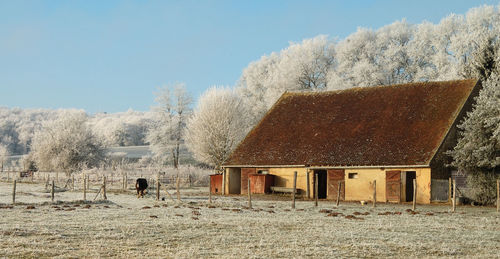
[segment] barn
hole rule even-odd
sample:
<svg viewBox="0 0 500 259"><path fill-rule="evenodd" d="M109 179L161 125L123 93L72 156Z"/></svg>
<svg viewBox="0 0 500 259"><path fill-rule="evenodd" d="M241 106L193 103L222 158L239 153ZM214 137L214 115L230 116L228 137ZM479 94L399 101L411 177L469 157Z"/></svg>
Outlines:
<svg viewBox="0 0 500 259"><path fill-rule="evenodd" d="M435 200L444 200L447 196L447 181L453 170L446 165L450 162L446 152L457 143L457 125L471 108L480 88L480 81L471 79L439 82L426 82L384 86L356 88L336 91L314 92L285 92L264 117L248 134L232 153L224 165L223 190L224 194L247 194L248 178L260 180L252 184L252 192L269 192L271 187L278 187L284 190L293 187L293 175L297 171L297 187L302 195L312 199L316 194L313 187L316 181L318 185L317 197L321 199L335 199L341 182L340 199L348 201L372 200L374 190L374 181L376 181L376 198L378 202L404 202L413 200L413 179L416 179L416 201L421 204L427 204Z"/></svg>

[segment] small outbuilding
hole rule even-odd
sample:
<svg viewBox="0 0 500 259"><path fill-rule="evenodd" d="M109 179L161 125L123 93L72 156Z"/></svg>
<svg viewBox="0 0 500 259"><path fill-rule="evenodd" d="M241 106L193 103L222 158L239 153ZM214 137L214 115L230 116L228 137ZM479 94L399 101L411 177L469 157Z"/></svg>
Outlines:
<svg viewBox="0 0 500 259"><path fill-rule="evenodd" d="M457 81L412 83L408 84L357 88L336 91L284 93L264 117L249 133L233 152L224 165L223 189L225 194L247 194L249 175L264 174L273 176L272 185L277 187L292 188L294 175L297 171L297 187L304 196L314 197L314 182L318 182L318 198L333 199L337 197L339 182L341 187L340 199L352 201L373 199L373 182L376 181L377 202L392 202L411 201L413 197L413 178L417 182L416 198L418 203L426 204L434 200L447 199L447 185L452 169L446 166L450 161L445 152L455 146L457 138L457 125L471 108L474 98L479 93L480 83L476 80L459 80Z"/></svg>

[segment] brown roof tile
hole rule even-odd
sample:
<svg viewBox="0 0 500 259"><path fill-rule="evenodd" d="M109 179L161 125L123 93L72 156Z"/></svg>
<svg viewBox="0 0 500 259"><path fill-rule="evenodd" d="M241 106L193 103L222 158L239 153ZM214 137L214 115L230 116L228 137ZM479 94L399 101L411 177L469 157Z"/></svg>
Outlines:
<svg viewBox="0 0 500 259"><path fill-rule="evenodd" d="M478 80L461 80L456 81L415 83L400 85L356 88L338 91L298 93L285 93L255 128L249 133L232 154L225 165L296 165L329 166L410 165L428 165Z"/></svg>

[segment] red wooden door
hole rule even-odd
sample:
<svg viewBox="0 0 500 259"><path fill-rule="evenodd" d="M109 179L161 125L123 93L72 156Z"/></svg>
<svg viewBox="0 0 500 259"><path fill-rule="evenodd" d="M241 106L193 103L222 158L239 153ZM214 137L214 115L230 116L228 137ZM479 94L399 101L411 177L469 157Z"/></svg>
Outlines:
<svg viewBox="0 0 500 259"><path fill-rule="evenodd" d="M241 168L241 194L247 194L248 192L248 176L251 174L255 174L256 172L256 168Z"/></svg>
<svg viewBox="0 0 500 259"><path fill-rule="evenodd" d="M211 193L216 194L218 194L222 192L222 175L220 174L216 174L218 175L210 175L211 181Z"/></svg>
<svg viewBox="0 0 500 259"><path fill-rule="evenodd" d="M330 199L337 199L338 187L339 182L341 183L340 200L344 201L345 197L345 171L342 169L329 169L328 171L327 169L328 179L328 194L327 198Z"/></svg>
<svg viewBox="0 0 500 259"><path fill-rule="evenodd" d="M386 171L386 197L387 201L392 202L400 202L401 200L401 171Z"/></svg>

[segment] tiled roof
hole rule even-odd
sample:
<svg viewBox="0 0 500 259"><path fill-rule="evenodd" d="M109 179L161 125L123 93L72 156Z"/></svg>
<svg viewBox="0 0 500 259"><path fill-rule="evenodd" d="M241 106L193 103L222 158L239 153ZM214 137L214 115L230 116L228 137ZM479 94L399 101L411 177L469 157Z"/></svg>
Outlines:
<svg viewBox="0 0 500 259"><path fill-rule="evenodd" d="M462 80L456 81L414 83L398 85L357 88L337 91L289 93L283 95L260 122L246 137L233 152L225 165L306 165L317 166L428 165L433 157L472 91L477 84L477 80Z"/></svg>

